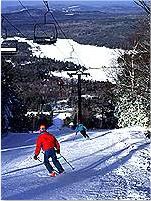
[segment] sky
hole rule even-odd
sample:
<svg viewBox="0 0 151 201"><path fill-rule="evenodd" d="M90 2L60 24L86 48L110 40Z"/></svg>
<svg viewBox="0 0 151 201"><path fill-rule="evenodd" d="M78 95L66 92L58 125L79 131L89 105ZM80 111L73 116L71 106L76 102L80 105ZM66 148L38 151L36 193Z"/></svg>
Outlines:
<svg viewBox="0 0 151 201"><path fill-rule="evenodd" d="M132 0L52 0L53 1L134 1ZM41 0L20 0L23 1L43 1ZM18 1L16 0L1 0L4 1ZM49 1L51 1L49 0L47 0Z"/></svg>

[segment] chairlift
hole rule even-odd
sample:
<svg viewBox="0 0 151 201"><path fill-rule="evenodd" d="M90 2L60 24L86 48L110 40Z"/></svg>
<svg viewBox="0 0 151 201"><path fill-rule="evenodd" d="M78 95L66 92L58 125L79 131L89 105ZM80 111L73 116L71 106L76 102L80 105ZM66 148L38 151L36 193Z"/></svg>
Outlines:
<svg viewBox="0 0 151 201"><path fill-rule="evenodd" d="M34 37L33 42L34 42L41 45L48 45L55 44L57 42L58 34L57 27L55 23L47 23L47 19L46 18L48 11L44 14L44 23L38 23L34 25Z"/></svg>
<svg viewBox="0 0 151 201"><path fill-rule="evenodd" d="M2 19L1 39L1 54L2 56L5 55L3 56L7 55L9 56L17 54L18 50L17 41L15 38L8 38L7 30L3 25L3 20L5 19Z"/></svg>
<svg viewBox="0 0 151 201"><path fill-rule="evenodd" d="M66 58L64 59L64 63L66 63L67 64L66 69L69 70L69 71L74 69L75 70L77 69L74 67L79 65L79 63L78 59L73 57L68 57L70 58Z"/></svg>
<svg viewBox="0 0 151 201"><path fill-rule="evenodd" d="M14 40L10 38L10 39L3 40L1 44L1 55L3 56L7 55L6 56L16 55L18 51L18 47L17 42L14 38Z"/></svg>
<svg viewBox="0 0 151 201"><path fill-rule="evenodd" d="M74 56L75 52L73 45L71 45L72 49L70 53L70 56L69 57L64 59L64 63L68 65L66 65L66 70L70 71L77 70L77 66L79 66L79 59L78 58Z"/></svg>

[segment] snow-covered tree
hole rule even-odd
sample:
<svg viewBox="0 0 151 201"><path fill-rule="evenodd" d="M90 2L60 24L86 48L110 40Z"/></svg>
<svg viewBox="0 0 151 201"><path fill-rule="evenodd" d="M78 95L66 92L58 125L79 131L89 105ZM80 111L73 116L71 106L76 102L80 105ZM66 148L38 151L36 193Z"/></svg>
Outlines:
<svg viewBox="0 0 151 201"><path fill-rule="evenodd" d="M116 94L117 105L116 109L119 120L119 126L123 127L124 126L139 125L147 127L149 126L150 101L150 56L149 33L149 24L147 20L142 21L146 24L141 25L138 30L135 34L135 40L133 37L134 44L132 50L125 51L125 52L120 58L119 56L118 62L120 69L117 76L116 81L117 85Z"/></svg>
<svg viewBox="0 0 151 201"><path fill-rule="evenodd" d="M25 106L23 105L21 100L19 96L19 90L17 87L16 80L19 79L17 72L16 72L14 67L11 62L12 61L6 61L6 59L2 58L1 69L1 117L2 133L3 135L6 134L10 126L11 130L16 131L19 129L21 132L24 122L24 115L26 112Z"/></svg>

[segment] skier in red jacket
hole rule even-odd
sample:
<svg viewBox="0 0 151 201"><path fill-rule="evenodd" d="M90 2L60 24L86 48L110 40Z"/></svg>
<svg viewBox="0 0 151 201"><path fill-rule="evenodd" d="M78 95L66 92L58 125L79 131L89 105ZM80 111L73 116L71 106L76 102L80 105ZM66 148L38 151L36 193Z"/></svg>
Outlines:
<svg viewBox="0 0 151 201"><path fill-rule="evenodd" d="M44 163L46 167L50 174L50 176L56 176L56 172L55 174L53 167L50 164L49 160L50 156L54 165L58 170L59 174L63 172L64 172L64 170L57 158L56 153L60 154L60 145L56 138L51 134L46 131L46 129L45 125L41 125L40 128L40 134L37 139L36 143L36 147L35 152L34 159L37 160L37 156L39 155L41 148L43 149L44 153Z"/></svg>

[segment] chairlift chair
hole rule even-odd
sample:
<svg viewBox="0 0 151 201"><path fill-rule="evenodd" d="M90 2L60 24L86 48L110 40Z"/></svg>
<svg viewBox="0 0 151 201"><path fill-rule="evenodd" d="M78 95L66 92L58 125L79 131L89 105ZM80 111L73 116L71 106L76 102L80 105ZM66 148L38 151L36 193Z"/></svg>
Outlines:
<svg viewBox="0 0 151 201"><path fill-rule="evenodd" d="M36 44L47 45L55 44L57 41L58 35L57 28L55 24L56 23L37 23L39 24L35 24L34 29L34 38L33 42L38 43Z"/></svg>
<svg viewBox="0 0 151 201"><path fill-rule="evenodd" d="M44 1L45 6L46 4L47 9L46 13L44 15L44 22L42 23L36 23L34 26L34 37L33 42L38 43L36 44L47 45L55 44L57 41L58 36L58 32L56 24L54 22L48 23L47 20L47 16L50 12L49 6L47 1Z"/></svg>
<svg viewBox="0 0 151 201"><path fill-rule="evenodd" d="M35 24L34 29L34 37L33 42L37 43L41 45L48 45L55 44L57 41L58 36L58 32L56 24L54 22L55 22L54 20L54 16L53 18L53 22L49 23L47 21L47 14L51 13L50 10L48 3L48 1L44 0L43 1L43 2L45 5L47 9L47 10L44 15L44 21L43 23L39 23Z"/></svg>
<svg viewBox="0 0 151 201"><path fill-rule="evenodd" d="M10 38L9 40L7 30L3 24L4 19L2 19L1 34L1 55L4 56L2 55L7 55L9 56L17 54L18 50L17 41L15 38L13 39Z"/></svg>
<svg viewBox="0 0 151 201"><path fill-rule="evenodd" d="M70 52L70 56L69 57L64 59L64 63L66 63L67 64L66 69L69 71L77 70L77 66L79 66L79 59L72 54L75 54L74 46L72 44L71 46L72 50Z"/></svg>
<svg viewBox="0 0 151 201"><path fill-rule="evenodd" d="M17 41L12 39L5 39L7 40L3 40L1 44L1 55L3 56L7 55L5 56L11 56L12 54L12 56L17 54L18 52L18 48Z"/></svg>
<svg viewBox="0 0 151 201"><path fill-rule="evenodd" d="M79 62L78 58L70 57L69 58L65 58L64 60L65 61L63 62L67 64L66 68L68 71L72 71L78 69L74 67L77 66L79 66Z"/></svg>

